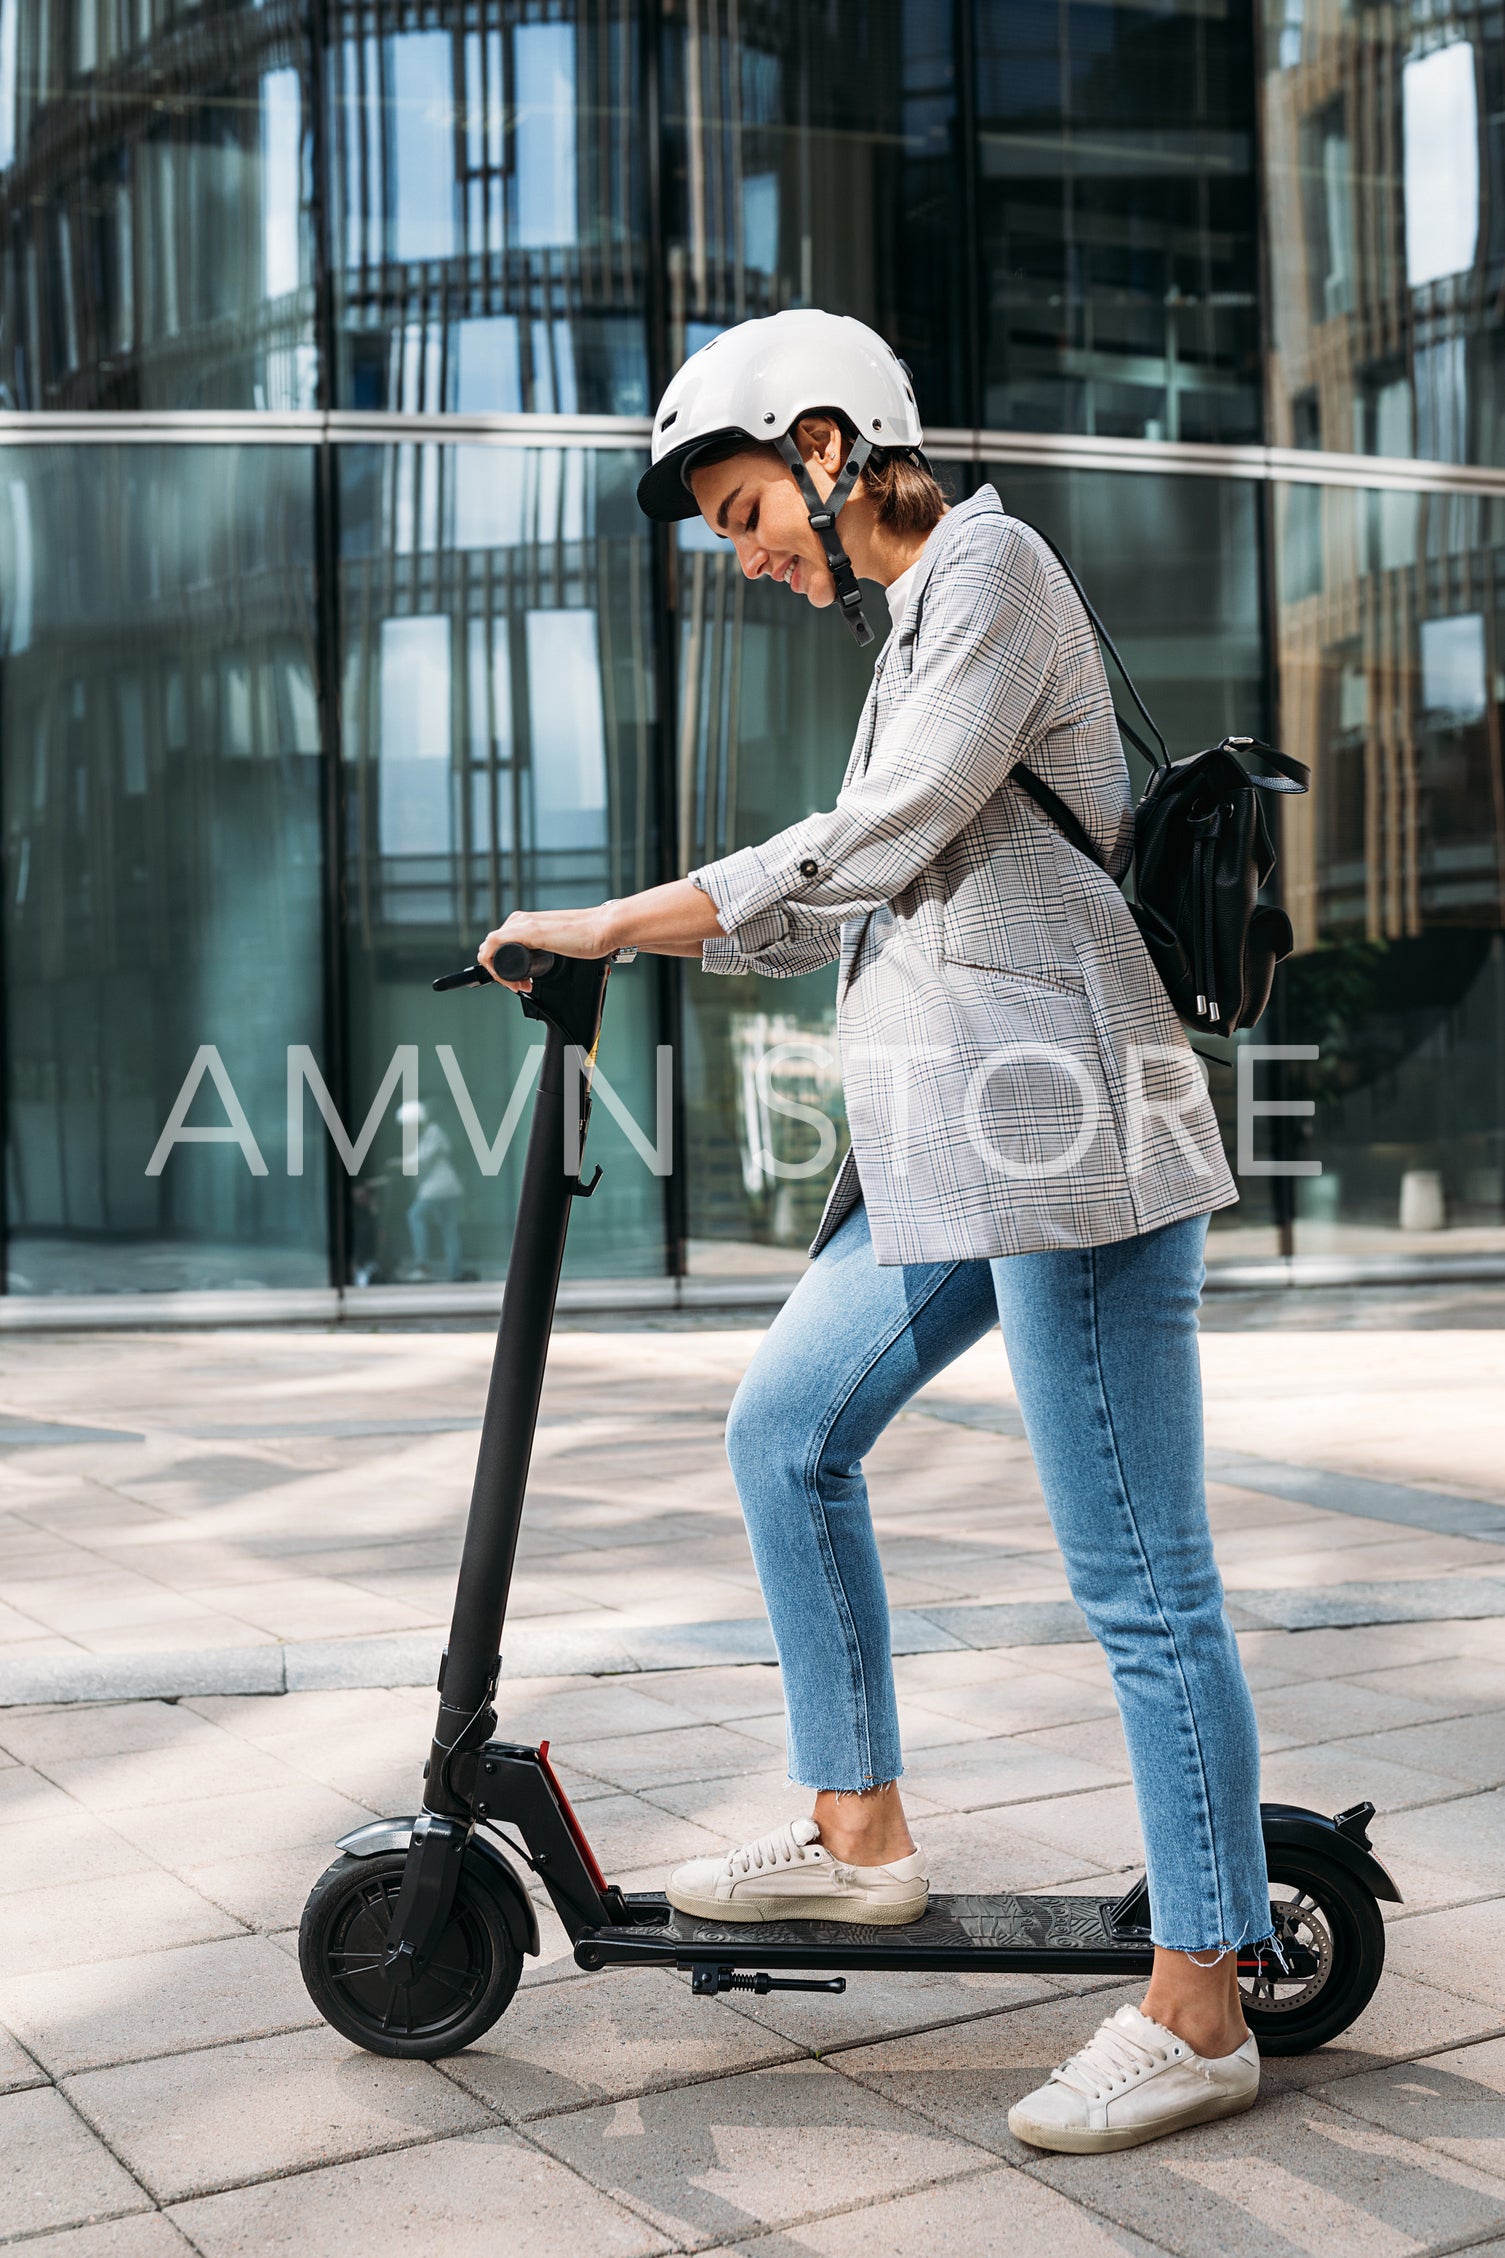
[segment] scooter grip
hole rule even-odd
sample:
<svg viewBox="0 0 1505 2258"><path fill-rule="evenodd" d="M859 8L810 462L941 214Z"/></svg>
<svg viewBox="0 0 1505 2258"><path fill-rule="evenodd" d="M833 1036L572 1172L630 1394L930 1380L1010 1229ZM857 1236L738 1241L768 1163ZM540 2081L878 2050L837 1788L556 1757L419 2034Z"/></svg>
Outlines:
<svg viewBox="0 0 1505 2258"><path fill-rule="evenodd" d="M532 949L523 943L501 944L492 961L492 968L496 977L503 980L524 980L545 974L553 969L556 959L554 952Z"/></svg>
<svg viewBox="0 0 1505 2258"><path fill-rule="evenodd" d="M554 952L534 950L523 944L501 944L493 959L496 975L505 981L522 981L548 973L557 961ZM484 986L491 983L491 975L485 966L478 963L434 980L432 986L436 993L471 985Z"/></svg>

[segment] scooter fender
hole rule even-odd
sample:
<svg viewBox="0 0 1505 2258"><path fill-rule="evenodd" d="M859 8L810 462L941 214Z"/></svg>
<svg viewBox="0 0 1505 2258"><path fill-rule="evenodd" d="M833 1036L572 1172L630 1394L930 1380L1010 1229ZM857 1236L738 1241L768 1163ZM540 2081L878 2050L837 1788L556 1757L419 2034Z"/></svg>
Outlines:
<svg viewBox="0 0 1505 2258"><path fill-rule="evenodd" d="M1349 1870L1377 1899L1397 1903L1403 1902L1401 1892L1389 1873L1370 1847L1364 1823L1373 1815L1373 1806L1356 1806L1353 1811L1330 1818L1304 1808L1282 1804L1261 1803L1262 1831L1267 1848L1282 1844L1311 1851Z"/></svg>
<svg viewBox="0 0 1505 2258"><path fill-rule="evenodd" d="M524 1953L537 1957L542 1947L535 1907L514 1867L486 1837L475 1831L467 1844L466 1859L484 1862L493 1880L501 1885L499 1893L514 1944ZM336 1848L347 1855L364 1858L409 1848L416 1821L414 1817L374 1821L338 1840Z"/></svg>

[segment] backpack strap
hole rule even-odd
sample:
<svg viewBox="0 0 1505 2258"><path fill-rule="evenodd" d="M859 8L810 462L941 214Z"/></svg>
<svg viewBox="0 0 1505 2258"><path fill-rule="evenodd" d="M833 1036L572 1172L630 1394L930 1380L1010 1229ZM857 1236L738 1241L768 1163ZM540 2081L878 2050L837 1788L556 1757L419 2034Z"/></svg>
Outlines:
<svg viewBox="0 0 1505 2258"><path fill-rule="evenodd" d="M1101 869L1107 870L1107 866L1090 835L1067 804L1029 768L1017 761L1008 775L1061 831L1070 843Z"/></svg>
<svg viewBox="0 0 1505 2258"><path fill-rule="evenodd" d="M1071 563L1047 533L1031 524L1030 529L1049 548L1069 580L1101 644L1110 655L1134 704L1155 740L1158 751L1152 749L1121 716L1117 717L1120 730L1153 766L1169 769L1172 764L1165 739L1136 686L1116 645L1086 593Z"/></svg>

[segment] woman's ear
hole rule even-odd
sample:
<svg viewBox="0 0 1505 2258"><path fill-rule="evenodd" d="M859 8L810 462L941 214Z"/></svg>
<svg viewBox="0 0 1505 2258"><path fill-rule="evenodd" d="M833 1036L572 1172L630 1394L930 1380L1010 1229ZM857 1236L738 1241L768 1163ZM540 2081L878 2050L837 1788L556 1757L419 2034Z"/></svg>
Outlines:
<svg viewBox="0 0 1505 2258"><path fill-rule="evenodd" d="M848 445L840 426L832 417L813 415L799 419L795 432L796 442L807 465L820 468L833 484L842 469Z"/></svg>

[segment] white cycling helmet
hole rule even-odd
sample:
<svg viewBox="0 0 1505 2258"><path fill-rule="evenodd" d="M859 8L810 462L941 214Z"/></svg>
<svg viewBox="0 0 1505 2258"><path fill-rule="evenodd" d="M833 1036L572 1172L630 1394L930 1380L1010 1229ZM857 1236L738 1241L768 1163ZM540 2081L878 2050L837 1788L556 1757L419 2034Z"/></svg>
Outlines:
<svg viewBox="0 0 1505 2258"><path fill-rule="evenodd" d="M637 487L639 505L649 517L668 523L697 514L688 474L707 455L740 439L776 446L794 475L836 583L838 603L859 644L873 640L855 574L836 532L836 521L874 450L919 451L923 434L908 371L882 338L856 319L800 308L740 324L713 339L688 359L669 385L655 415L650 466ZM839 411L857 435L831 496L819 497L791 434L800 416L824 410Z"/></svg>

